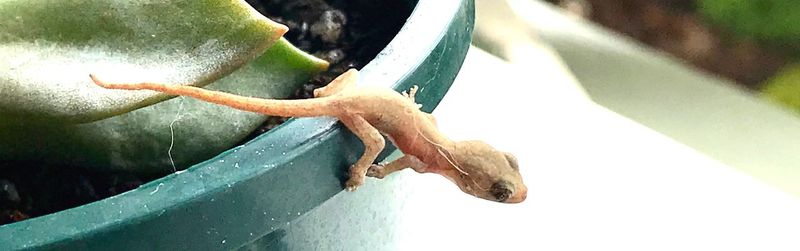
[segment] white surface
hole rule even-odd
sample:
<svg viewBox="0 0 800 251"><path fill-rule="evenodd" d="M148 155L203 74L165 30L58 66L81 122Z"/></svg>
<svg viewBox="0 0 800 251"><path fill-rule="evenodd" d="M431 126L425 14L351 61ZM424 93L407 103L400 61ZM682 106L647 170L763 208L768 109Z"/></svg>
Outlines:
<svg viewBox="0 0 800 251"><path fill-rule="evenodd" d="M401 182L410 186L398 225L399 233L393 238L398 250L433 250L440 248L451 250L800 250L800 200L749 176L708 158L653 131L593 104L573 85L577 85L547 50L538 48L541 64L518 69L473 48L456 82L435 113L443 131L457 139L484 139L499 148L517 154L529 192L527 202L510 205L479 200L463 194L453 185L437 175L418 175L410 171L402 172Z"/></svg>

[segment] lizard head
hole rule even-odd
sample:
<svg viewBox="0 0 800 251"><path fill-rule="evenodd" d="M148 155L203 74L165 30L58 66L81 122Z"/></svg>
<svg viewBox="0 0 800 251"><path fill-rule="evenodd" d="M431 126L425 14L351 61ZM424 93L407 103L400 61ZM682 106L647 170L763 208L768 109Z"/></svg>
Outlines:
<svg viewBox="0 0 800 251"><path fill-rule="evenodd" d="M458 141L451 153L454 163L458 168L441 173L451 180L464 192L487 200L508 203L518 203L524 201L527 195L527 188L524 184L520 175L517 160L512 154L500 151L481 141Z"/></svg>

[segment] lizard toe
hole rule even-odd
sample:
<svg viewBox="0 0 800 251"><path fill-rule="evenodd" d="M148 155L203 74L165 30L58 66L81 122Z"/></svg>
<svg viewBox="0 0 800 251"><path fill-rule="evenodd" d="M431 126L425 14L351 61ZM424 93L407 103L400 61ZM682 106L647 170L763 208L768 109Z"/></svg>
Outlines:
<svg viewBox="0 0 800 251"><path fill-rule="evenodd" d="M374 164L370 166L367 171L366 176L371 177L377 178L381 178L381 179L385 177L384 166L380 164Z"/></svg>

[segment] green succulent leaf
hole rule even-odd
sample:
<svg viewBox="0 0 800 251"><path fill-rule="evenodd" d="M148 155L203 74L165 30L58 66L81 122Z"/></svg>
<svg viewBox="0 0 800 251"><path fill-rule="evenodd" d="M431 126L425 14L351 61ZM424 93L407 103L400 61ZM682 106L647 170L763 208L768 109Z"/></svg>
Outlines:
<svg viewBox="0 0 800 251"><path fill-rule="evenodd" d="M235 145L266 120L264 115L241 111L185 97L178 97L124 114L101 120L80 124L26 125L0 126L0 142L10 142L0 144L0 151L22 159L36 159L47 163L75 165L103 170L114 170L138 173L163 173L172 171L172 159L179 170L211 157ZM327 62L301 52L282 38L263 55L229 75L207 86L205 88L249 96L267 98L282 98L290 95L313 76L327 68Z"/></svg>
<svg viewBox="0 0 800 251"><path fill-rule="evenodd" d="M0 122L31 120L64 123L88 122L124 113L169 98L165 95L152 92L122 92L104 89L91 83L87 75L93 73L110 82L133 82L146 81L203 86L223 77L262 54L286 31L286 27L263 17L242 0L170 0L148 1L110 0L41 0L37 1L17 0L0 0Z"/></svg>

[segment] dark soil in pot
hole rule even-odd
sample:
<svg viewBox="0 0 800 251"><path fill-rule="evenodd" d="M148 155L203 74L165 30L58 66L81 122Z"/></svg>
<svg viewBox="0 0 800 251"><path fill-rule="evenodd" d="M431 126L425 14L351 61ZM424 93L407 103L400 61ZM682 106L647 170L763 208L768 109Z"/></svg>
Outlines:
<svg viewBox="0 0 800 251"><path fill-rule="evenodd" d="M257 10L271 19L287 25L291 30L284 36L301 49L331 62L330 69L310 81L297 91L293 98L312 98L312 90L325 84L341 73L350 68L361 68L377 55L397 33L409 15L413 7L405 1L372 0L246 0ZM35 160L22 163L0 162L0 225L55 212L110 197L135 188L160 176L141 177L125 173L108 173L89 170L73 166L49 166L38 164ZM246 140L249 140L283 122L287 118L270 118Z"/></svg>

